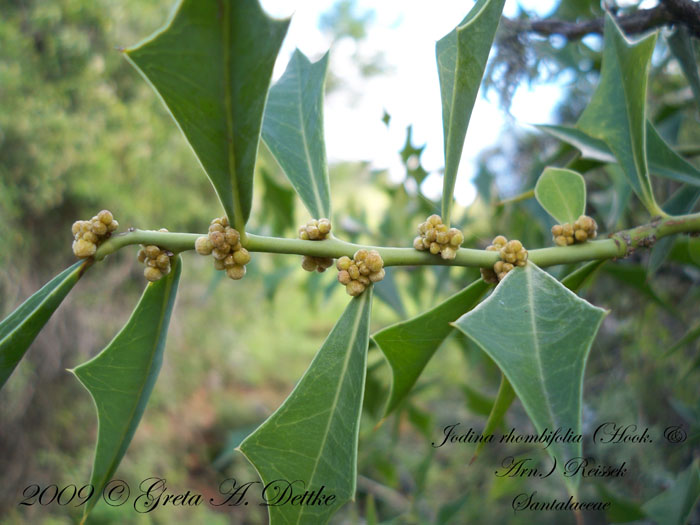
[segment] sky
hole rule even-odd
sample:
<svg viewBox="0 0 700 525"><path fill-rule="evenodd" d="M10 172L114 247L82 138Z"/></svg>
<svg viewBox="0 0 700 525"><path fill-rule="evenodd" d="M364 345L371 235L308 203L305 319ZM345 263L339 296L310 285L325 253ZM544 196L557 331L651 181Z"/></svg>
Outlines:
<svg viewBox="0 0 700 525"><path fill-rule="evenodd" d="M325 138L329 162L360 160L369 161L372 169L388 169L392 180L399 181L406 175L398 154L406 139L406 126L413 125L413 144L427 146L421 158L423 166L430 174L423 184L423 191L430 197L439 198L442 187L440 171L444 165L441 103L434 44L459 23L473 5L471 1L435 0L428 2L409 0L385 0L380 3L358 0L358 11L374 10L375 16L368 28L368 37L361 45L361 51L368 56L381 51L390 71L369 79L360 77L352 58L356 44L351 39L341 39L331 49L331 69L343 82L343 89L331 93L325 100ZM333 7L333 0L261 0L263 7L271 15L277 17L292 16L292 21L275 69L273 81L281 76L292 53L296 47L315 61L329 49L329 39L319 28L319 16ZM495 93L487 101L480 92L473 111L457 178L455 197L460 204L466 206L476 197L476 191L470 180L476 173L475 159L483 149L497 145L508 118L498 106ZM553 110L562 93L558 85L539 85L530 90L521 86L515 94L510 111L517 125L551 123ZM519 5L526 10L545 16L554 8L555 0L507 0L504 9L505 16L514 16ZM388 129L381 119L385 111L392 116Z"/></svg>

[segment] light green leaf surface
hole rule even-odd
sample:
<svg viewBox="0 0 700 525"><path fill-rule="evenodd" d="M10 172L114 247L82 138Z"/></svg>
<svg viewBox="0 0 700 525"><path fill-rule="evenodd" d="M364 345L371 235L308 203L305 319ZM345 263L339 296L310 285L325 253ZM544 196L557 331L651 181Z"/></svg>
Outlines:
<svg viewBox="0 0 700 525"><path fill-rule="evenodd" d="M96 488L94 494L84 508L84 519L100 498L104 487L116 470L130 443L145 409L162 363L168 326L175 299L181 268L180 258L176 255L170 273L158 281L148 284L140 300L126 324L108 345L96 356L72 371L89 392L96 406L98 418L98 436L92 474L90 483Z"/></svg>
<svg viewBox="0 0 700 525"><path fill-rule="evenodd" d="M324 136L323 117L323 102L325 81L328 64L328 52L317 62L311 63L306 56L297 49L292 56L283 75L270 90L264 117L262 132L263 139L294 187L313 218L330 217L331 208L330 193Z"/></svg>
<svg viewBox="0 0 700 525"><path fill-rule="evenodd" d="M600 82L590 102L579 119L577 126L580 130L597 139L605 142L619 162L636 194L653 215L663 214L661 210L655 202L649 177L646 153L646 100L647 80L651 57L657 37L656 33L634 42L628 40L610 15L606 14L605 20L603 58Z"/></svg>
<svg viewBox="0 0 700 525"><path fill-rule="evenodd" d="M30 297L0 323L0 388L2 388L28 348L54 312L88 267L87 261L79 261L55 277Z"/></svg>
<svg viewBox="0 0 700 525"><path fill-rule="evenodd" d="M700 497L700 469L696 461L678 476L673 486L663 492L644 504L642 508L648 517L663 525L685 525Z"/></svg>
<svg viewBox="0 0 700 525"><path fill-rule="evenodd" d="M458 26L436 43L436 54L441 94L444 140L445 171L443 180L442 215L444 223L449 224L456 178L468 126L485 67L504 4L504 0L478 0L471 10Z"/></svg>
<svg viewBox="0 0 700 525"><path fill-rule="evenodd" d="M540 176L535 187L535 196L542 207L561 224L568 223L572 224L585 212L586 200L586 190L584 178L575 171L559 168L547 167Z"/></svg>
<svg viewBox="0 0 700 525"><path fill-rule="evenodd" d="M374 334L373 338L384 354L392 369L392 382L389 400L385 410L385 416L394 410L410 391L425 367L436 351L453 329L449 324L477 305L490 286L480 279L430 310L416 317L387 327Z"/></svg>
<svg viewBox="0 0 700 525"><path fill-rule="evenodd" d="M302 378L282 405L254 432L243 441L239 449L256 468L264 485L276 480L303 481L292 486L294 495L301 494L306 490L318 492L323 486L323 494L336 496L330 505L281 505L268 507L271 525L288 524L325 524L342 505L355 497L359 424L364 388L372 294L371 287L361 295L352 299ZM271 488L267 499L273 495Z"/></svg>
<svg viewBox="0 0 700 525"><path fill-rule="evenodd" d="M490 296L476 308L453 323L494 360L510 383L532 421L538 433L559 428L564 433L569 429L576 434L581 434L582 387L586 362L594 338L606 312L590 304L577 296L544 271L530 263L525 267L516 269L509 273ZM581 456L581 443L553 443L547 450L561 465L571 457ZM570 490L575 493L579 479L565 478Z"/></svg>
<svg viewBox="0 0 700 525"><path fill-rule="evenodd" d="M125 55L157 92L177 123L212 183L228 217L238 230L242 230L251 212L254 170L265 103L275 61L290 20L273 20L265 14L256 0L221 0L217 1L181 0L166 26L144 41L126 50Z"/></svg>
<svg viewBox="0 0 700 525"><path fill-rule="evenodd" d="M496 398L488 414L488 418L482 433L484 435L493 434L495 430L503 421L507 412L515 397L515 393L510 384L504 375L502 375L498 393ZM570 290L575 293L594 277L597 271L606 261L604 260L596 260L588 263L567 275L561 282L565 286ZM471 461L473 462L481 452L486 445L486 442L480 442L477 446Z"/></svg>

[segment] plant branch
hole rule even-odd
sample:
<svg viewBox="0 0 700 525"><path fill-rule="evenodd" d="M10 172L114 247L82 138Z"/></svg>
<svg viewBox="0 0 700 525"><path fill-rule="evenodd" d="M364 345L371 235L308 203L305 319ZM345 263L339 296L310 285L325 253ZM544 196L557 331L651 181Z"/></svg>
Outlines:
<svg viewBox="0 0 700 525"><path fill-rule="evenodd" d="M261 236L248 234L244 245L251 252L279 253L337 258L343 256L351 257L360 248L378 250L386 266L407 266L430 265L479 267L490 267L500 258L496 252L461 247L454 260L444 260L439 256L409 248L383 247L350 243L335 238L322 241L309 241ZM529 260L541 267L595 260L629 256L637 247L650 247L660 238L674 234L700 232L700 213L663 218L658 217L647 224L612 234L608 238L565 247L553 247L529 250ZM164 232L132 229L122 234L114 235L99 247L94 257L98 261L126 246L138 244L153 244L176 253L194 249L194 243L201 234Z"/></svg>
<svg viewBox="0 0 700 525"><path fill-rule="evenodd" d="M632 13L615 17L618 24L628 34L636 34L641 33L664 26L679 24L686 26L694 37L700 38L700 5L692 0L663 0L658 6L648 9L641 9ZM503 18L501 22L506 29L518 33L533 32L544 36L561 35L570 40L578 40L589 34L602 34L604 26L604 17L578 22L549 19L541 20L516 20Z"/></svg>

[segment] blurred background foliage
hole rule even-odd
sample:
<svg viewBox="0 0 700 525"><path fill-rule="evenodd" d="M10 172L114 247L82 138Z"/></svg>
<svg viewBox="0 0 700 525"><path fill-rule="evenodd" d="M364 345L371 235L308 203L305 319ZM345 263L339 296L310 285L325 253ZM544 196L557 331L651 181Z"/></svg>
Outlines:
<svg viewBox="0 0 700 525"><path fill-rule="evenodd" d="M173 1L2 0L0 24L0 312L3 317L71 261L70 223L109 207L124 227L201 231L221 210L191 151L156 97L118 52L118 46L132 44L161 25ZM256 480L256 473L233 448L286 398L348 301L332 273L307 275L292 256L257 255L243 284L222 282L207 260L186 256L165 362L146 414L116 476L135 486L147 476L164 476L174 493L189 490L213 497L222 479ZM627 462L631 474L618 480L583 484L583 494L592 500L601 489L632 502L643 502L667 488L697 453L700 422L698 342L693 338L670 355L665 354L699 319L700 251L697 238L678 238L666 264L650 279L647 274L648 253L639 252L623 262L608 263L582 295L610 312L595 342L586 372L584 429L606 420L649 426L657 435L668 424L684 424L693 437L688 445L598 449L587 440L585 450L603 463ZM513 494L536 489L541 496L563 497L559 480L496 479L492 471L506 454L546 456L533 447L490 447L469 467L473 446L431 447L448 424L482 428L499 384L497 367L462 337L452 336L430 363L409 400L377 429L389 376L379 351L371 346L364 419L361 430L358 499L333 518L335 523L362 523L373 514L396 523L530 523L531 516L514 516L509 504ZM88 395L67 371L97 353L124 324L144 285L134 249L120 252L93 269L58 310L0 395L0 517L4 523L73 523L79 512L60 505L17 507L23 488L30 484L82 484L89 478L97 421ZM483 152L474 181L480 195L468 209L458 208L454 217L467 234L466 246L485 247L498 232L522 240L527 247L549 246L551 221L532 198L500 201L530 190L545 164L571 164L586 174L591 214L606 232L647 221L645 213L613 168L575 159L576 152L539 133L510 130L493 149ZM427 175L420 162L423 145L413 143L410 128L401 155L407 178L398 183L363 162L331 165L335 234L350 240L394 246L410 245L416 224L439 207L416 189ZM486 84L507 109L514 89L521 83L559 82L566 94L558 110L559 123L572 124L586 104L597 81L601 55L594 43L517 33L501 27ZM695 161L700 145L698 110L679 64L661 37L655 54L649 93L649 115L665 137ZM478 277L477 269L395 268L377 288L372 331L429 308ZM269 153L261 147L252 232L290 236L308 216ZM99 504L93 523L266 523L265 510L258 507L159 509L147 515ZM363 39L373 14L342 0L321 17L319 27L333 38ZM573 21L601 14L598 1L562 1L552 16ZM387 67L379 55L357 57L364 75L380 74ZM508 428L532 430L517 401L506 418ZM661 203L677 188L671 180L654 179ZM329 89L343 90L342 79L331 71ZM567 518L539 515L540 523L564 523ZM557 267L551 272L558 277L573 269Z"/></svg>

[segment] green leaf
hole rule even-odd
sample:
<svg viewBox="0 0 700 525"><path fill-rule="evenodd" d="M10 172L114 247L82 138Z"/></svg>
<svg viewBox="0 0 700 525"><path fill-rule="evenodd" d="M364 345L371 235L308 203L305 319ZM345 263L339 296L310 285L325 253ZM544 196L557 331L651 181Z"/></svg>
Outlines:
<svg viewBox="0 0 700 525"><path fill-rule="evenodd" d="M691 328L671 347L664 353L664 357L667 357L674 353L681 348L692 343L700 337L700 321Z"/></svg>
<svg viewBox="0 0 700 525"><path fill-rule="evenodd" d="M263 139L296 190L313 218L330 217L331 212L330 189L324 139L323 116L323 101L325 82L328 64L328 52L317 62L311 63L307 57L297 49L291 58L283 75L271 89L266 107L262 130Z"/></svg>
<svg viewBox="0 0 700 525"><path fill-rule="evenodd" d="M180 257L175 256L170 273L158 281L148 284L126 325L100 353L90 360L71 370L89 392L96 406L98 418L98 436L91 480L96 496L91 497L84 509L84 519L97 502L104 487L116 470L130 443L143 413L157 378L162 362L168 326L175 299L181 268Z"/></svg>
<svg viewBox="0 0 700 525"><path fill-rule="evenodd" d="M79 261L55 277L30 297L0 323L0 389L1 389L33 341L51 316L82 275L89 265L86 261Z"/></svg>
<svg viewBox="0 0 700 525"><path fill-rule="evenodd" d="M272 232L277 235L282 236L287 229L294 228L294 213L295 205L294 192L291 188L281 185L267 169L261 167L259 171L261 175L263 183L263 216L267 219L266 224L270 226Z"/></svg>
<svg viewBox="0 0 700 525"><path fill-rule="evenodd" d="M640 505L633 501L622 498L611 491L602 483L597 483L596 488L601 500L610 502L611 504L609 509L605 511L605 515L609 522L614 524L621 523L635 522L639 520L643 520L645 516L644 512L641 510Z"/></svg>
<svg viewBox="0 0 700 525"><path fill-rule="evenodd" d="M646 135L647 141L646 146L649 169L652 174L664 177L678 182L691 184L695 186L700 186L700 171L686 161L672 149L659 134L653 125L647 120L646 129ZM614 163L616 160L605 142L593 138L578 129L565 126L549 125L538 125L537 128L575 147L581 151L582 157L605 163Z"/></svg>
<svg viewBox="0 0 700 525"><path fill-rule="evenodd" d="M271 525L294 523L325 524L336 510L354 497L356 485L359 422L364 388L372 293L371 288L352 300L322 346L304 375L285 401L256 431L246 438L240 446L240 450L256 468L265 485L276 480L303 481L291 487L295 496L306 491L319 491L323 487L322 494L335 497L328 505L281 505L268 507Z"/></svg>
<svg viewBox="0 0 700 525"><path fill-rule="evenodd" d="M585 213L586 199L586 192L585 181L579 173L567 169L547 167L540 176L535 187L535 196L542 207L561 224L568 223L573 224L579 217Z"/></svg>
<svg viewBox="0 0 700 525"><path fill-rule="evenodd" d="M655 497L643 505L642 509L646 512L647 516L661 524L668 525L684 525L687 521L697 502L700 497L700 470L697 461L679 475L673 486Z"/></svg>
<svg viewBox="0 0 700 525"><path fill-rule="evenodd" d="M124 52L127 59L133 64L156 91L180 128L214 187L227 215L237 229L243 230L251 211L254 170L265 104L274 64L290 20L273 20L266 15L256 0L221 0L217 1L181 0L167 24L149 38Z"/></svg>
<svg viewBox="0 0 700 525"><path fill-rule="evenodd" d="M449 225L455 183L459 164L472 111L501 14L505 0L478 0L467 15L457 27L436 43L436 54L441 93L444 142L445 168L443 183L442 208L442 218L445 223Z"/></svg>
<svg viewBox="0 0 700 525"><path fill-rule="evenodd" d="M667 39L669 47L676 58L691 88L698 110L700 110L700 77L692 40L687 27L681 24L677 24L674 33Z"/></svg>
<svg viewBox="0 0 700 525"><path fill-rule="evenodd" d="M513 269L481 305L457 320L454 325L476 343L497 364L512 386L532 421L538 433L559 428L565 432L568 428L575 434L581 434L582 387L586 361L594 338L605 312L575 295L547 273L530 263L526 267ZM570 458L581 455L581 443L553 443L547 450L561 465ZM565 479L574 493L579 480Z"/></svg>
<svg viewBox="0 0 700 525"><path fill-rule="evenodd" d="M507 412L515 397L515 393L510 384L504 375L502 375L498 393L495 401L489 411L487 421L481 435L486 435L493 434L495 430L503 421ZM596 260L588 263L579 268L568 275L562 280L562 284L575 293L589 281L600 267L605 263L605 260ZM470 462L474 462L485 446L487 442L480 442L477 446Z"/></svg>
<svg viewBox="0 0 700 525"><path fill-rule="evenodd" d="M410 391L425 367L436 351L453 329L449 324L477 305L490 286L481 279L479 279L441 304L414 318L394 324L375 333L372 337L384 354L392 369L392 382L390 396L385 411L385 416L394 410Z"/></svg>
<svg viewBox="0 0 700 525"><path fill-rule="evenodd" d="M604 141L618 160L635 192L652 215L663 214L654 199L649 176L646 153L646 100L647 80L651 56L655 45L657 34L655 33L635 42L628 41L610 14L606 14L605 20L603 58L600 82L591 100L578 121L577 127L594 138Z"/></svg>
<svg viewBox="0 0 700 525"><path fill-rule="evenodd" d="M394 269L388 266L385 271L385 278L375 286L375 291L378 297L389 306L401 317L406 317L406 311L397 286L394 276Z"/></svg>

